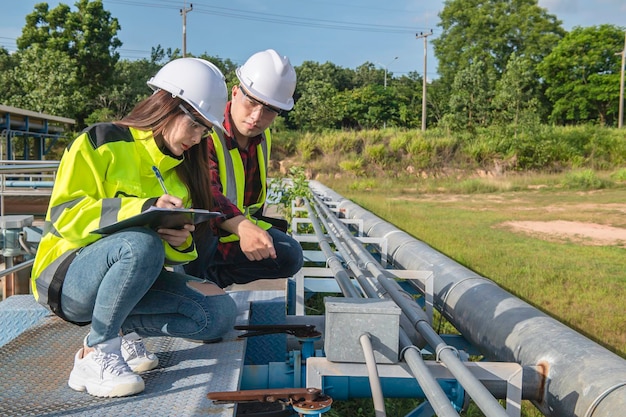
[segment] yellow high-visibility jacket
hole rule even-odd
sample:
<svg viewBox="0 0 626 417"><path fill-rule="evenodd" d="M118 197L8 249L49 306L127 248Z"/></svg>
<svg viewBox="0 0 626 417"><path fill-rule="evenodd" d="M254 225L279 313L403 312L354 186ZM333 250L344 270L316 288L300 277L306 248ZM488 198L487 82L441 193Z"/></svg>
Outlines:
<svg viewBox="0 0 626 417"><path fill-rule="evenodd" d="M223 133L216 128L211 135L219 165L219 176L222 187L223 194L242 212L245 217L265 230L273 226L269 223L255 218L254 215L265 203L267 195L267 172L271 147L271 137L270 130L266 129L262 134L264 138L257 146L257 155L259 166L261 185L261 192L258 199L255 203L246 206L244 202L245 184L245 173L240 153L238 147L228 150L225 138ZM240 240L236 234L229 234L231 235L221 237L219 241L225 243Z"/></svg>
<svg viewBox="0 0 626 417"><path fill-rule="evenodd" d="M163 154L156 144L151 131L142 131L109 123L100 123L87 128L67 147L59 166L44 224L43 235L38 248L31 276L33 293L37 300L41 296L47 299L47 294L38 293L47 288L46 280L53 276L64 260L80 249L100 239L102 235L89 233L94 230L138 214L154 204L163 192L151 166L156 166L161 172L169 194L181 198L185 207L191 206L189 192L176 173L174 168L184 160ZM184 264L195 259L197 255L193 240L191 236L180 247L172 247L164 240L165 256L164 265Z"/></svg>

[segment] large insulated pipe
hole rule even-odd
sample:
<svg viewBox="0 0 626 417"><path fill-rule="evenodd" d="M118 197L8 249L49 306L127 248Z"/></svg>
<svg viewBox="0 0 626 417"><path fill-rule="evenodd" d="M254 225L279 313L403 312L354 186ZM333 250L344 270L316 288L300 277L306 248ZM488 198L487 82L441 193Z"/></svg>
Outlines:
<svg viewBox="0 0 626 417"><path fill-rule="evenodd" d="M538 367L544 370L546 379L542 400L532 401L544 415L559 417L612 417L626 415L626 360L613 353L507 292L492 281L477 274L345 198L317 181L311 181L310 186L314 192L332 199L348 219L362 219L365 232L369 237L387 238L388 251L396 266L407 269L432 271L434 278L434 301L442 315L454 325L468 341L480 349L488 360L516 362L525 367Z"/></svg>

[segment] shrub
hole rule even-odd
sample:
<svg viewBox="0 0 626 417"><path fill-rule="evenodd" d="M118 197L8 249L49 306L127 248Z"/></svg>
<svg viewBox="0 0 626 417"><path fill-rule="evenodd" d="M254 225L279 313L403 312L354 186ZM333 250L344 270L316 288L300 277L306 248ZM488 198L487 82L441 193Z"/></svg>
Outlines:
<svg viewBox="0 0 626 417"><path fill-rule="evenodd" d="M367 145L364 152L365 156L368 160L381 165L385 165L387 158L388 154L384 143L378 143L380 144Z"/></svg>
<svg viewBox="0 0 626 417"><path fill-rule="evenodd" d="M410 142L412 137L415 136L415 132L403 132L399 134L392 136L389 141L389 145L390 149L394 152L398 152L407 153L407 147Z"/></svg>
<svg viewBox="0 0 626 417"><path fill-rule="evenodd" d="M370 190L377 187L377 181L373 179L364 179L366 180L361 180L355 181L349 185L349 189L356 191Z"/></svg>
<svg viewBox="0 0 626 417"><path fill-rule="evenodd" d="M364 164L364 160L358 156L356 159L340 161L339 165L342 170L346 172L351 173L357 176L363 176L365 172L363 168Z"/></svg>
<svg viewBox="0 0 626 417"><path fill-rule="evenodd" d="M611 178L616 181L626 181L626 169L624 168L621 169L611 175Z"/></svg>
<svg viewBox="0 0 626 417"><path fill-rule="evenodd" d="M562 184L565 188L572 189L579 189L590 190L607 188L611 185L610 181L600 179L592 169L585 170L568 173L562 182Z"/></svg>
<svg viewBox="0 0 626 417"><path fill-rule="evenodd" d="M302 162L307 162L313 159L315 155L316 149L316 144L311 134L306 134L300 141L298 148L301 156Z"/></svg>

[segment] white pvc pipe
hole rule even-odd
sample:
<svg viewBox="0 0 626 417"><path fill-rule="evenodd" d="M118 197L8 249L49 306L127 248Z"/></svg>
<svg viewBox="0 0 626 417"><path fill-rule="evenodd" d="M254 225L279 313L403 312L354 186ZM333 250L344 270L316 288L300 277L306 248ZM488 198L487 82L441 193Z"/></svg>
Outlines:
<svg viewBox="0 0 626 417"><path fill-rule="evenodd" d="M386 414L383 394L373 349L369 333L364 333L359 338L364 354L366 366L367 367L375 412L375 417L386 417Z"/></svg>

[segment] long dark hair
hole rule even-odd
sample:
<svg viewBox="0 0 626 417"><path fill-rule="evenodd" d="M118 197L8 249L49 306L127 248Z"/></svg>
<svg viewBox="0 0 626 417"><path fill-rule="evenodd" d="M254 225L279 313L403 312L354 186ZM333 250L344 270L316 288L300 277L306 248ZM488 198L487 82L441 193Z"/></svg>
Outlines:
<svg viewBox="0 0 626 417"><path fill-rule="evenodd" d="M165 126L174 118L184 114L179 105L183 105L197 118L202 120L202 116L195 110L189 106L180 97L172 97L172 93L162 90L158 90L151 96L137 104L130 113L116 124L143 130L151 130L159 147L163 146L162 134ZM212 205L208 150L206 141L202 140L199 144L188 149L184 154L184 161L176 167L176 172L189 191L194 208L201 208L210 209ZM209 223L202 223L199 228L203 229Z"/></svg>

